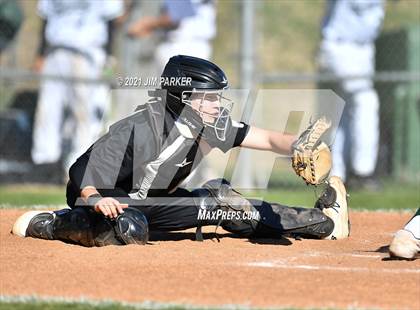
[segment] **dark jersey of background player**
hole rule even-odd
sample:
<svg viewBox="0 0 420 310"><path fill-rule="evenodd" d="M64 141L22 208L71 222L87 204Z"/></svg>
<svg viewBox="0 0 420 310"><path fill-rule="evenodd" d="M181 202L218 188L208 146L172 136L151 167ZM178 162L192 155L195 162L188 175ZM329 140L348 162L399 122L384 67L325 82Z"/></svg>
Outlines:
<svg viewBox="0 0 420 310"><path fill-rule="evenodd" d="M205 149L218 148L224 152L241 145L250 128L247 124L230 121L227 128L225 142L203 134L194 134L188 127L177 121L177 117L168 110L162 100L154 98L144 106L140 106L135 113L111 126L109 132L92 145L72 166L69 172L70 180L67 187L67 201L69 206L73 207L81 191L86 186L94 186L104 197L110 192L114 195L125 197L129 196L135 199L142 199L152 196L164 196L173 192L182 181L186 179L193 169L198 165L205 154Z"/></svg>

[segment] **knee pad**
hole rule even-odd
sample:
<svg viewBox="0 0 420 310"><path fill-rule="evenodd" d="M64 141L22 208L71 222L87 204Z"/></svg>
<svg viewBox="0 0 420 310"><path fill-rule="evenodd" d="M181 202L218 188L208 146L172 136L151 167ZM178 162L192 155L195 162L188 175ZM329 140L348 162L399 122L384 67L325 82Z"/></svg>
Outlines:
<svg viewBox="0 0 420 310"><path fill-rule="evenodd" d="M118 237L126 244L138 244L143 245L147 243L149 237L148 222L146 218L142 212L134 208L131 207L124 209L124 213L119 215L116 220L115 230Z"/></svg>
<svg viewBox="0 0 420 310"><path fill-rule="evenodd" d="M230 186L230 182L225 179L221 178L216 178L218 179L213 179L206 182L202 187L208 190L212 190L210 191L214 194L218 193L224 184Z"/></svg>
<svg viewBox="0 0 420 310"><path fill-rule="evenodd" d="M244 237L248 237L252 235L256 229L258 222L259 214L250 201L243 197L239 192L235 191L227 180L220 178L211 180L205 183L202 188L194 191L194 196L198 198L197 206L199 206L199 215L204 214L209 215L210 220L200 220L197 231L197 240L202 240L201 233L201 226L208 225L217 225L230 232L240 235ZM255 218L251 216L253 211L258 214ZM242 216L247 212L249 217Z"/></svg>
<svg viewBox="0 0 420 310"><path fill-rule="evenodd" d="M243 212L247 212L256 211L256 210L250 201L242 196L239 192L235 190L227 180L219 178L220 179L214 179L209 181L203 185L203 188L208 191L210 196L215 199L218 205L222 207L227 207L233 210Z"/></svg>

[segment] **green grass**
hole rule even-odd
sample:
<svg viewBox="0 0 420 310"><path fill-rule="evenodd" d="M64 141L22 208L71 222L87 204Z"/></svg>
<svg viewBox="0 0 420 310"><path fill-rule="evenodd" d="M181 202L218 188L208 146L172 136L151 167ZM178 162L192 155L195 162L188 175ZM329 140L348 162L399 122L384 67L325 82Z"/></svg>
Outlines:
<svg viewBox="0 0 420 310"><path fill-rule="evenodd" d="M127 305L119 303L113 302L88 303L86 302L69 302L47 301L33 301L29 302L0 302L0 310L63 310L120 310L149 309L168 309L172 310L181 309L187 309L186 307L176 306L157 306Z"/></svg>
<svg viewBox="0 0 420 310"><path fill-rule="evenodd" d="M179 310L186 309L193 310L216 309L250 309L247 307L230 305L219 307L201 307L189 305L163 304L160 303L146 302L138 304L131 304L115 302L107 302L89 301L89 300L78 302L80 301L70 301L48 300L48 301L40 299L31 298L23 301L16 301L10 300L4 301L0 301L0 310L62 310L60 309L69 310L123 310L145 309L166 310ZM298 310L298 308L278 308L285 310ZM321 308L313 308L312 310L319 309ZM330 309L329 307L324 309Z"/></svg>
<svg viewBox="0 0 420 310"><path fill-rule="evenodd" d="M351 209L359 210L364 209L369 210L388 209L397 210L416 209L420 207L420 201L419 186L416 184L408 184L402 185L388 182L384 182L383 188L380 192L357 191L349 191L350 196L349 201ZM16 185L14 186L6 186L0 187L0 205L9 208L36 205L60 205L65 204L65 188L57 186L34 186ZM243 192L248 197L262 198L267 201L276 202L288 205L303 206L311 207L323 188L314 189L313 187L305 186L281 187L277 187L264 191Z"/></svg>
<svg viewBox="0 0 420 310"><path fill-rule="evenodd" d="M78 303L62 303L56 302L52 303L48 302L41 302L37 303L33 302L29 303L24 303L15 302L11 303L0 303L0 310L44 310L64 310L68 309L75 310L86 310L95 309L108 310L131 309L136 309L133 307L131 307L113 304L114 305L108 305L104 306L100 305L93 305Z"/></svg>
<svg viewBox="0 0 420 310"><path fill-rule="evenodd" d="M66 203L65 196L65 188L61 186L51 186L19 185L14 185L12 186L0 186L0 205L20 206L27 205L25 206L36 205L49 205L64 204Z"/></svg>
<svg viewBox="0 0 420 310"><path fill-rule="evenodd" d="M420 201L418 191L418 187L412 186L396 188L387 185L385 190L379 192L359 191L350 191L349 196L349 207L353 210L405 210L409 209L414 210L420 207ZM272 202L278 202L285 205L304 206L309 207L313 206L317 196L322 191L318 189L316 193L308 187L306 190L279 190L263 191L252 193L253 197L260 197Z"/></svg>

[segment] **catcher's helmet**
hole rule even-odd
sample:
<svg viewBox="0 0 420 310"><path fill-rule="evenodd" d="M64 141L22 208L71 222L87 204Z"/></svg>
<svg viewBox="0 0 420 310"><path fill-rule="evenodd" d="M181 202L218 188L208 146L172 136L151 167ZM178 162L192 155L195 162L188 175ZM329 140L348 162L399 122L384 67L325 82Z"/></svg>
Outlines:
<svg viewBox="0 0 420 310"><path fill-rule="evenodd" d="M189 127L203 136L205 127L213 128L214 132L205 131L207 135L215 134L218 140L225 141L225 133L230 120L230 113L233 105L232 101L222 96L222 91L228 88L228 81L224 72L218 66L211 62L200 58L182 55L171 57L166 65L162 74L162 89L167 89L167 108ZM217 103L218 114L211 114L211 122L204 117L207 113L202 111L201 107L209 100ZM192 105L192 97L197 98L199 95L200 104L194 109ZM173 81L180 78L187 82L181 85L178 83L170 83L171 79Z"/></svg>

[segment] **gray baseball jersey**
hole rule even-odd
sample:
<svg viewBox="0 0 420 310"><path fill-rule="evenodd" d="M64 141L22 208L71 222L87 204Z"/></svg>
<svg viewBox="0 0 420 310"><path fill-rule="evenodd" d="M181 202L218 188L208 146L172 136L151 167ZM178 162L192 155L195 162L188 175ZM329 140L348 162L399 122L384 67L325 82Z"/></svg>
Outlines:
<svg viewBox="0 0 420 310"><path fill-rule="evenodd" d="M38 4L38 14L44 19L48 20L45 36L49 45L54 46L68 46L83 51L87 51L91 48L104 46L108 39L107 22L119 16L123 13L123 2L120 0L104 0L100 1L90 0L74 0L70 1L62 0L40 0Z"/></svg>

